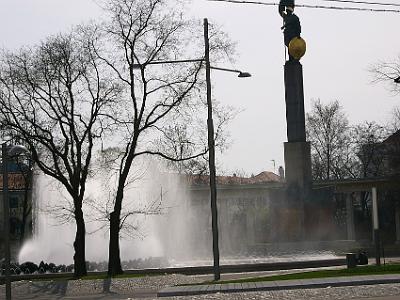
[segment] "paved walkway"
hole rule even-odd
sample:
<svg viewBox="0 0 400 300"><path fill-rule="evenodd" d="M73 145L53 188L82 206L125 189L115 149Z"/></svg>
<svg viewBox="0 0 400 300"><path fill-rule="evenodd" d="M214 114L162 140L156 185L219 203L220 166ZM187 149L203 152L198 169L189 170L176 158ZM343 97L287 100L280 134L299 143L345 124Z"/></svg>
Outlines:
<svg viewBox="0 0 400 300"><path fill-rule="evenodd" d="M364 285L387 284L400 283L400 274L391 274L387 275L378 275L356 276L311 279L291 280L272 281L241 283L214 284L206 285L197 285L177 286L167 287L158 291L157 296L160 297L185 296L220 293L225 293L265 291L287 290L298 289L307 289L333 287L358 286Z"/></svg>

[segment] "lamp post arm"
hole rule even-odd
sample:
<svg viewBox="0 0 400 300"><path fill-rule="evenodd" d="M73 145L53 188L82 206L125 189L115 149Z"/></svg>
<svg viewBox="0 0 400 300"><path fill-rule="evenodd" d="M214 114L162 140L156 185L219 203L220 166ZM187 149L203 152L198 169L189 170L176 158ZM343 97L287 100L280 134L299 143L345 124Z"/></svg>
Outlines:
<svg viewBox="0 0 400 300"><path fill-rule="evenodd" d="M224 71L236 73L242 73L242 71L238 70L224 68L218 67L210 66L211 69Z"/></svg>
<svg viewBox="0 0 400 300"><path fill-rule="evenodd" d="M208 61L208 69L209 69L224 71L236 73L240 74L239 75L238 77L251 77L251 74L247 72L244 72L240 70L232 69L225 68L212 66L210 65L209 56L207 57L209 58L190 59L178 60L153 61L142 64L133 64L133 69L139 69L144 68L148 65L157 65L166 64L185 63L200 62L204 62ZM209 50L209 45L208 48ZM207 65L206 68L207 70Z"/></svg>
<svg viewBox="0 0 400 300"><path fill-rule="evenodd" d="M142 64L133 64L133 68L135 69L139 69L143 66L149 65L166 64L184 63L197 62L201 62L205 60L202 58L200 59L193 59L175 60L157 61L153 61Z"/></svg>

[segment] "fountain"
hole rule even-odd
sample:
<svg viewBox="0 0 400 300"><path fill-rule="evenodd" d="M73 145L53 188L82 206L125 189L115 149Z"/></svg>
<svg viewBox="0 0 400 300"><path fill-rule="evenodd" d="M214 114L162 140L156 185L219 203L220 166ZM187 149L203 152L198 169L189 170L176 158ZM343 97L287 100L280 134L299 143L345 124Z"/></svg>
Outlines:
<svg viewBox="0 0 400 300"><path fill-rule="evenodd" d="M133 211L138 212L129 217L121 234L121 261L130 261L152 257L159 258L160 267L171 266L190 266L211 265L212 260L211 241L211 220L209 204L209 186L195 189L189 187L186 176L162 172L156 162L147 162L145 167L142 161L138 168L144 171L139 174L132 174L131 184L126 189L123 215ZM237 190L234 194L219 193L221 264L259 263L337 258L331 251L310 251L305 248L295 249L292 244L287 250L270 245L268 251L254 251L250 248L256 244L254 235L273 238L273 234L281 224L267 213L273 209L274 203L281 203L279 193L261 190L260 194L250 195L248 191L243 192L246 197L242 198ZM19 252L19 262L31 261L37 264L42 261L68 265L72 263L75 228L70 212L72 207L70 199L63 187L47 176L42 174L35 176L33 188L34 216L34 237L25 243ZM103 170L88 180L84 210L87 229L86 260L93 262L103 262L108 260L108 230L107 215L111 210L114 178ZM141 264L142 268L148 266Z"/></svg>

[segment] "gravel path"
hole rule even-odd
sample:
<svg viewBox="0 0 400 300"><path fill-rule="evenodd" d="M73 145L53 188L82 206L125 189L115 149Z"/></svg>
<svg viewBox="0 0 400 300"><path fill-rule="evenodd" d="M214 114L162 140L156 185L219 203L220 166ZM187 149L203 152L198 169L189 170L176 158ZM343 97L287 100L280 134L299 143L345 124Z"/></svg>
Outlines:
<svg viewBox="0 0 400 300"><path fill-rule="evenodd" d="M104 292L110 292L122 295L129 295L133 293L153 293L162 288L179 284L185 284L196 283L204 281L203 277L179 275L173 274L174 275L156 276L150 276L134 278L126 278L107 280L108 279L86 280L76 280L28 281L20 281L12 283L12 296L23 299L29 296L50 296L59 297L100 294ZM0 287L0 300L5 293L4 285Z"/></svg>

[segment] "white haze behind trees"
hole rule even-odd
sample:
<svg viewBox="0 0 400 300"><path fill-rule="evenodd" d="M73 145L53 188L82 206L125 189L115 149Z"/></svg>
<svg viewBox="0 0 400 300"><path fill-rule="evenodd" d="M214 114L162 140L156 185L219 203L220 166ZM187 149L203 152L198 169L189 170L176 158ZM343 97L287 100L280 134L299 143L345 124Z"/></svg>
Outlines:
<svg viewBox="0 0 400 300"><path fill-rule="evenodd" d="M3 55L1 74L1 98L2 126L23 139L32 152L32 157L43 172L61 182L73 199L65 205L57 204L61 212L60 218L67 220L72 212L77 225L74 260L76 276L85 275L85 222L82 208L88 198L86 192L89 175L95 175L90 166L98 148L109 165L108 192L103 219L110 222L109 275L122 273L120 258L119 232L130 223L125 222L129 216L159 214L159 208L150 203L150 207L131 207L127 197L131 184L145 175L143 169L149 157L178 161L204 156L207 152L207 144L200 126L206 128L205 122L207 107L204 95L204 63L198 61L181 64L151 65L154 61L172 61L182 57L202 58L201 46L203 42L202 22L185 17L185 7L178 1L148 0L110 0L104 2L105 16L104 21L76 27L68 33L48 38L40 45ZM210 49L213 64L233 54L233 45L222 31L210 26ZM222 150L225 146L224 127L234 114L233 109L216 106L215 122L217 144ZM177 145L180 152L170 151L170 143ZM133 197L132 202L141 203L140 197ZM132 232L138 225L131 225ZM181 139L183 129L185 138Z"/></svg>

